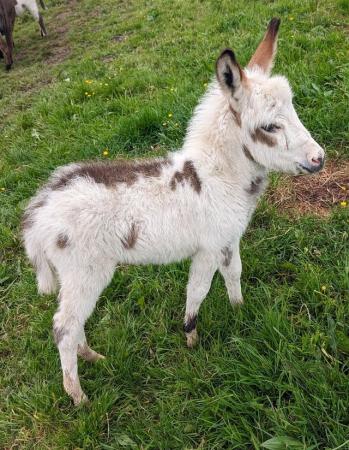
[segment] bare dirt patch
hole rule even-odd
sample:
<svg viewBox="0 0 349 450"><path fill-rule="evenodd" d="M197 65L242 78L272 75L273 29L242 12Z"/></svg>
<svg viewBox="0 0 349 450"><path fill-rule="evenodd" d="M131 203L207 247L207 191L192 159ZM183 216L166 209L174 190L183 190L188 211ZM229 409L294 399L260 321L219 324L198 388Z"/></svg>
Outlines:
<svg viewBox="0 0 349 450"><path fill-rule="evenodd" d="M100 60L104 62L105 63L109 63L115 61L115 60L117 57L117 55L116 55L108 54L110 55L106 55L100 58Z"/></svg>
<svg viewBox="0 0 349 450"><path fill-rule="evenodd" d="M55 48L51 50L50 54L47 58L46 62L48 63L46 64L57 64L65 60L70 54L70 48L67 46L56 46Z"/></svg>
<svg viewBox="0 0 349 450"><path fill-rule="evenodd" d="M23 43L21 42L20 48L16 55L16 63L21 63L22 66L30 66L34 60L34 62L41 61L46 64L57 64L65 60L70 54L70 49L69 42L67 38L67 33L69 30L69 19L72 14L72 11L60 13L50 20L46 20L46 23L48 31L48 36L44 38L40 38L37 34Z"/></svg>
<svg viewBox="0 0 349 450"><path fill-rule="evenodd" d="M110 39L113 41L118 43L123 42L127 39L129 35L127 34L123 34L121 35L115 35Z"/></svg>
<svg viewBox="0 0 349 450"><path fill-rule="evenodd" d="M72 19L74 18L74 10L75 2L69 2L69 6L67 10L58 13L51 21L51 27L49 35L47 41L46 52L47 50L46 59L47 64L57 64L63 61L68 58L71 52L69 41L67 36L72 23Z"/></svg>
<svg viewBox="0 0 349 450"><path fill-rule="evenodd" d="M282 176L276 188L268 188L267 195L268 200L284 213L294 217L299 217L304 214L309 214L324 217L329 216L333 207L341 204L341 202L346 202L349 208L349 161L328 161L324 169L319 173L312 176L308 176L304 175L295 177L287 176Z"/></svg>

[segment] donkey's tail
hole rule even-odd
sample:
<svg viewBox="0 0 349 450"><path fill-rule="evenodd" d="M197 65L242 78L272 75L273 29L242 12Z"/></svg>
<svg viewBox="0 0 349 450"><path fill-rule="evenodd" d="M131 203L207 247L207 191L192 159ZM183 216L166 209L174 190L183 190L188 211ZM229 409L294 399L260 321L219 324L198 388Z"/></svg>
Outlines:
<svg viewBox="0 0 349 450"><path fill-rule="evenodd" d="M30 261L35 269L37 278L38 290L40 294L47 294L54 293L57 289L57 281L54 269L47 256L43 245L42 234L35 220L35 208L39 207L40 203L35 200L26 208L22 223L22 231L25 250Z"/></svg>
<svg viewBox="0 0 349 450"><path fill-rule="evenodd" d="M39 294L50 294L56 292L57 288L57 282L55 273L41 246L37 243L31 239L25 241L25 246L27 254L35 269L37 281L38 289Z"/></svg>
<svg viewBox="0 0 349 450"><path fill-rule="evenodd" d="M56 292L57 288L57 282L55 274L51 265L49 261L43 252L39 251L36 255L36 273L38 288L38 292L41 294L51 294Z"/></svg>
<svg viewBox="0 0 349 450"><path fill-rule="evenodd" d="M44 0L40 0L40 4L43 9L46 9L46 7L43 1Z"/></svg>

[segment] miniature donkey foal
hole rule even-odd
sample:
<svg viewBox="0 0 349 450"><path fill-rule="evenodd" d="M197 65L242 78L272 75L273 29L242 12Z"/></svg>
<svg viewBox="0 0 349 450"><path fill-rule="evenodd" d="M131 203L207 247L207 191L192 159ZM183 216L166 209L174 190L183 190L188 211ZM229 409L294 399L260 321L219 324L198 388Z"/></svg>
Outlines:
<svg viewBox="0 0 349 450"><path fill-rule="evenodd" d="M324 152L301 123L292 105L292 94L287 80L280 76L270 77L280 20L272 18L266 33L246 69L242 70L230 49L221 52L216 64L216 77L194 113L182 149L162 159L109 162L82 162L58 168L47 183L30 202L25 213L23 225L26 251L36 270L39 292L53 293L59 280L59 306L54 318L54 337L60 353L64 387L77 405L86 399L78 378L77 355L91 362L103 357L88 347L84 331L84 323L91 314L102 291L109 283L118 264L164 264L187 258L192 260L188 284L184 328L189 348L197 341L196 320L200 305L208 292L216 269L223 275L231 304L243 303L240 284L241 267L239 241L247 227L257 202L267 183L267 173L272 170L296 174L318 172L323 166Z"/></svg>

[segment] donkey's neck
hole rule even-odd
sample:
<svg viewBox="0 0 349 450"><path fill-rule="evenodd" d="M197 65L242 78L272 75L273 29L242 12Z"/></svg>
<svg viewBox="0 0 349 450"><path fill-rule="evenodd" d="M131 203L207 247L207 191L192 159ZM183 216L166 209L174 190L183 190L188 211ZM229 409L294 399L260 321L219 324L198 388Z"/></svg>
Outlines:
<svg viewBox="0 0 349 450"><path fill-rule="evenodd" d="M181 153L196 162L201 170L208 174L220 177L226 183L236 184L242 181L252 179L256 177L265 177L267 173L266 169L250 159L243 142L241 117L236 110L231 107L222 93L217 83L213 82L208 91L196 108L188 129Z"/></svg>

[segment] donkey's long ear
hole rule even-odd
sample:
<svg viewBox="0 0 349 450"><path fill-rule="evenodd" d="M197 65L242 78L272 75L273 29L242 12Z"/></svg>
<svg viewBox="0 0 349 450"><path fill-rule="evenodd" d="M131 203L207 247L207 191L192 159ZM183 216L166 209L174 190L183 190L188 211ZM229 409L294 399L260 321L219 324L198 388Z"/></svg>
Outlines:
<svg viewBox="0 0 349 450"><path fill-rule="evenodd" d="M278 31L280 23L280 18L273 18L269 23L267 30L264 37L251 59L247 67L251 69L257 66L264 72L269 75L272 69L277 49L277 43Z"/></svg>
<svg viewBox="0 0 349 450"><path fill-rule="evenodd" d="M237 90L238 90L241 84L244 74L237 61L234 52L230 49L225 49L218 58L216 62L216 75L219 83L221 87L226 93L231 94Z"/></svg>

